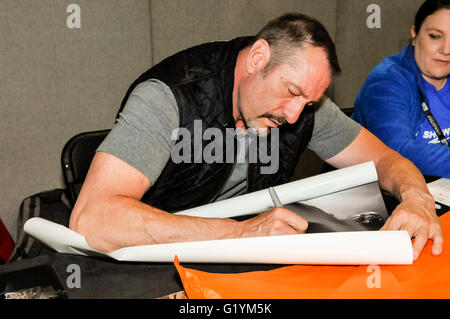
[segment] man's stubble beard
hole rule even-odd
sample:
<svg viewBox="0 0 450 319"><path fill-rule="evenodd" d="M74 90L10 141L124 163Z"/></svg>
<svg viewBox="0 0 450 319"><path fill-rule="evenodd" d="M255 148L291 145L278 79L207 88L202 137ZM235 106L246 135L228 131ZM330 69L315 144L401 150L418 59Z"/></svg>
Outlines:
<svg viewBox="0 0 450 319"><path fill-rule="evenodd" d="M242 120L247 130L248 129L249 130L254 134L258 136L265 137L269 135L271 131L269 127L265 127L263 128L259 127L258 122L258 120L262 118L266 118L277 121L280 125L280 126L286 124L287 120L283 117L276 116L270 113L266 113L260 116L255 119L247 119L243 116L241 111L242 107L240 95L240 91L238 90L237 105L240 116L241 117L237 120Z"/></svg>

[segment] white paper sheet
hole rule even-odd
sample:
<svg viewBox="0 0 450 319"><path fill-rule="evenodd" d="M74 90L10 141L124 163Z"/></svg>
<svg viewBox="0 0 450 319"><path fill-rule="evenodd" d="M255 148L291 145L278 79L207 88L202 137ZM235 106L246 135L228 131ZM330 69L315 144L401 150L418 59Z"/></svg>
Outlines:
<svg viewBox="0 0 450 319"><path fill-rule="evenodd" d="M24 225L24 231L31 236L39 240L51 248L61 253L85 255L104 255L103 253L94 249L87 244L83 235L75 232L64 226L39 217L35 217L28 220Z"/></svg>
<svg viewBox="0 0 450 319"><path fill-rule="evenodd" d="M406 231L360 231L358 232L348 232L305 234L265 237L230 239L128 247L120 249L104 256L108 256L120 261L145 262L172 262L176 254L181 262L208 263L241 263L296 264L347 265L353 265L376 264L380 265L397 264L412 264L412 247L410 238ZM66 253L98 256L102 254L88 246L84 237L61 225L36 217L27 221L25 227L26 233L38 238L52 248L62 253Z"/></svg>
<svg viewBox="0 0 450 319"><path fill-rule="evenodd" d="M406 231L367 231L301 234L297 235L230 239L141 246L122 248L107 255L93 249L87 244L83 236L61 225L39 218L32 218L25 223L24 231L59 252L64 253L110 257L122 261L145 262L172 262L176 254L182 262L221 263L264 263L287 264L321 264L350 265L373 264L412 264L412 243ZM373 163L369 162L275 187L276 192L283 205L319 197L377 181L376 169ZM194 216L227 218L257 213L274 207L269 191L265 189L260 191L234 198L198 207L187 211L178 214Z"/></svg>
<svg viewBox="0 0 450 319"><path fill-rule="evenodd" d="M427 184L429 190L435 201L439 203L443 204L447 206L450 206L450 179L442 178Z"/></svg>

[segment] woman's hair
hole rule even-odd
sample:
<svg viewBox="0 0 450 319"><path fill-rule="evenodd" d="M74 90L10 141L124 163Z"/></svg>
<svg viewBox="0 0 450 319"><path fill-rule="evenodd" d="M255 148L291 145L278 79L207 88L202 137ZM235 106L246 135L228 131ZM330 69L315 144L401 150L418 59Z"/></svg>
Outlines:
<svg viewBox="0 0 450 319"><path fill-rule="evenodd" d="M419 9L416 14L415 18L414 27L417 35L420 31L421 27L427 17L442 9L450 9L450 0L426 0Z"/></svg>

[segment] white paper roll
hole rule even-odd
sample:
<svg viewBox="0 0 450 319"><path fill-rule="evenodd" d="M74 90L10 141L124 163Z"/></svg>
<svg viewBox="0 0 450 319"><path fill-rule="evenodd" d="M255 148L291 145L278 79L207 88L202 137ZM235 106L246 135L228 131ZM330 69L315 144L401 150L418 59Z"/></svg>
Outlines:
<svg viewBox="0 0 450 319"><path fill-rule="evenodd" d="M366 232L356 232L322 233L231 239L155 245L123 248L110 254L114 259L141 262L149 261L160 262L172 262L176 254L180 261L186 263L192 262L197 263L233 263L298 264L339 265L353 265L376 264L380 265L397 264L411 264L413 256L411 241L406 231L390 231Z"/></svg>
<svg viewBox="0 0 450 319"><path fill-rule="evenodd" d="M122 248L107 255L90 247L83 236L61 225L36 217L28 220L24 226L25 232L41 241L48 246L62 253L110 257L121 261L152 262L172 262L176 254L182 262L220 263L249 263L350 265L373 264L412 264L412 245L407 231L370 231L321 233L263 237L229 239L140 246ZM275 188L281 203L287 204L318 197L376 181L377 177L373 162L362 164L279 186ZM208 217L230 217L250 214L273 208L273 202L267 189L178 213L186 215Z"/></svg>
<svg viewBox="0 0 450 319"><path fill-rule="evenodd" d="M288 183L274 187L277 195L283 205L289 204L322 196L354 187L374 182L378 180L376 169L373 162L367 162L304 179ZM223 218L228 218L247 215L256 213L271 209L275 206L272 200L268 189L264 189L259 191L220 201L204 205L176 213L178 215L184 215L200 217Z"/></svg>
<svg viewBox="0 0 450 319"><path fill-rule="evenodd" d="M32 236L37 238L50 247L61 253L109 257L122 261L145 262L172 262L176 254L182 262L217 263L242 263L295 264L348 265L375 264L412 264L412 245L408 233L404 231L372 231L321 233L248 238L229 239L127 247L115 251L109 254L104 254L90 247L83 236L61 225L36 217L27 221L25 225L26 232Z"/></svg>
<svg viewBox="0 0 450 319"><path fill-rule="evenodd" d="M62 225L37 217L27 220L24 226L24 231L31 236L38 239L46 245L61 253L77 254L82 255L104 255L103 253L94 249L87 244L83 235L73 231Z"/></svg>
<svg viewBox="0 0 450 319"><path fill-rule="evenodd" d="M274 188L282 204L284 205L306 200L326 195L377 181L378 179L377 171L373 162L367 162L365 163L337 170L311 177L277 186Z"/></svg>
<svg viewBox="0 0 450 319"><path fill-rule="evenodd" d="M210 218L227 218L247 215L271 209L275 206L267 189L258 191L236 197L212 203L176 213L176 215L183 215Z"/></svg>

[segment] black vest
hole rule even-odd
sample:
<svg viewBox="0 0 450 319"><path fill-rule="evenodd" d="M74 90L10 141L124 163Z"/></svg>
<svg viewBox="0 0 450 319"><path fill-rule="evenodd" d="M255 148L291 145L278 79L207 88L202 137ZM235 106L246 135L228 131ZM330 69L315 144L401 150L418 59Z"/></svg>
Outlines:
<svg viewBox="0 0 450 319"><path fill-rule="evenodd" d="M140 83L150 79L157 79L169 86L175 97L179 111L180 128L187 128L194 137L194 120L201 120L203 130L214 127L225 133L225 128L235 128L235 123L232 113L232 97L235 65L239 52L254 41L254 37L245 37L226 42L213 42L193 47L167 58L140 76L130 87L122 103L118 116L134 88ZM159 177L141 199L145 203L166 211L174 212L206 204L215 200L225 185L234 167L233 163L194 163L193 141L190 163L174 163L170 158ZM260 161L248 164L247 193L289 182L299 158L311 138L314 122L314 109L306 107L297 122L291 125L287 124L279 128L279 168L277 172L269 175L261 174L261 166L265 166ZM204 148L210 141L202 141Z"/></svg>

